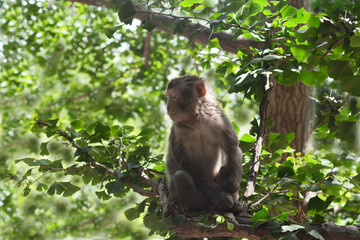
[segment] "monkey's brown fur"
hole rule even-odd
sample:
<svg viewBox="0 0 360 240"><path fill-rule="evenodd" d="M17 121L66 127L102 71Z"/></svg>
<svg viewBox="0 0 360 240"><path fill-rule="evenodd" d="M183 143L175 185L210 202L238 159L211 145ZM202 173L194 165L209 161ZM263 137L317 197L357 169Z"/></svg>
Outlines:
<svg viewBox="0 0 360 240"><path fill-rule="evenodd" d="M171 129L166 164L166 171L170 182L169 187L170 193L177 204L186 209L197 209L201 210L208 209L237 212L240 211L240 204L238 201L238 194L242 173L242 153L238 146L239 145L238 138L232 126L223 111L218 107L217 103L207 92L203 80L197 76L192 76L188 75L174 79L168 83L166 94L168 100L167 107L168 114L174 123Z"/></svg>

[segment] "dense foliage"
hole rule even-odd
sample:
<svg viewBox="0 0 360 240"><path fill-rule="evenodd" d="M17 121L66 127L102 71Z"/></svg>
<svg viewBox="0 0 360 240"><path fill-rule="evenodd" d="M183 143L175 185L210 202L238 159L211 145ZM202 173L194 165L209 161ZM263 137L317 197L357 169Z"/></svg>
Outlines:
<svg viewBox="0 0 360 240"><path fill-rule="evenodd" d="M273 233L282 233L293 240L297 232L308 227L310 223L333 221L338 224L359 224L360 200L359 123L360 101L360 33L359 28L360 2L355 0L313 1L314 13L292 7L288 1L244 0L233 1L229 0L139 1L145 13L153 12L175 17L176 21L166 22L161 26L176 34L182 34L190 23L201 23L213 32L226 31L237 37L241 35L259 42L258 47L232 54L222 51L218 39L211 39L205 47L192 40L200 32L195 32L187 39L159 31L152 31L156 26L151 17L141 22L133 19L139 10L129 1L111 1L107 8L69 2L32 0L14 1L1 1L0 38L0 110L1 160L0 177L0 215L1 239L100 235L115 238L144 239L149 232L143 226L162 236L172 236L167 227L171 220L162 220L161 202L148 183L163 176L164 168L163 160L169 123L165 113L163 91L169 78L186 73L199 74L211 81L222 105L231 115L239 135L244 153L244 173L242 189L246 186L253 146L259 124L259 116L252 119L265 91L271 90L270 78L286 86L301 81L317 90L313 98L316 108L313 127L313 150L302 156L288 146L295 134L270 134L268 144L265 148L254 195L247 200L253 202L268 196L254 211L253 221L257 224L268 221L273 223ZM306 212L299 207L307 192L317 193L309 201ZM323 239L317 231L308 231L314 238ZM220 216L215 216L216 223L221 224L226 220ZM287 160L280 163L282 153L289 153ZM147 57L146 44L150 35L150 51ZM124 223L124 209L126 218L137 224ZM141 199L134 191L148 197ZM252 122L250 132L244 131ZM233 226L227 221L229 230Z"/></svg>

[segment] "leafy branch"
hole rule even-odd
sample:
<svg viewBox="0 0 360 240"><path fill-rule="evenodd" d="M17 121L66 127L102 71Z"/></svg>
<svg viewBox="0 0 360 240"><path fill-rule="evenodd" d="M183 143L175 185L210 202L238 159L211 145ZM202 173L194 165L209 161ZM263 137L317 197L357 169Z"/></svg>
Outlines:
<svg viewBox="0 0 360 240"><path fill-rule="evenodd" d="M122 178L121 180L136 192L144 196L153 197L158 195L158 182L148 177L144 172L150 172L149 170L145 170L140 167L136 169L132 169L137 175L141 182L145 183L148 186L152 188L152 190L148 190L144 189L137 185L132 183L130 177L129 169L124 158L121 153L121 162L125 167L128 174L126 178ZM84 153L85 160L86 159L91 163L85 165L81 167L70 167L66 169L56 168L47 167L46 165L39 165L42 167L49 170L54 171L62 171L67 172L85 169L90 167L103 169L107 175L109 175L113 178L117 179L121 170L121 163L119 168L114 170L98 162L90 155L89 150ZM64 131L56 128L56 134L64 138L77 150L81 151L84 149L80 145L76 143L72 137ZM55 126L47 122L35 119L37 125L41 128L46 127L51 128Z"/></svg>

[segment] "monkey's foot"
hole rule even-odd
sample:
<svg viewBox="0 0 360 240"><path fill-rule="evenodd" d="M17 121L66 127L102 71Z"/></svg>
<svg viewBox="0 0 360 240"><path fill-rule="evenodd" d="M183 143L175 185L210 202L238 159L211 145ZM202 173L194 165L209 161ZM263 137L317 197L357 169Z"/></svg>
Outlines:
<svg viewBox="0 0 360 240"><path fill-rule="evenodd" d="M240 203L240 201L235 201L233 207L228 211L233 213L237 216L249 216L251 217L250 209L249 205L244 203Z"/></svg>

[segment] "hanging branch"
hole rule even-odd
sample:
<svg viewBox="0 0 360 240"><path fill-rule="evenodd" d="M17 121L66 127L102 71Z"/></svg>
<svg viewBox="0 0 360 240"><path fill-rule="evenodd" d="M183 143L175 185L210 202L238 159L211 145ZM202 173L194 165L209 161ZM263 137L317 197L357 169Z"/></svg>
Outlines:
<svg viewBox="0 0 360 240"><path fill-rule="evenodd" d="M151 47L150 45L151 43L152 32L148 31L146 37L144 44L144 49L143 53L145 61L143 62L145 62L145 66L148 67L150 59Z"/></svg>

